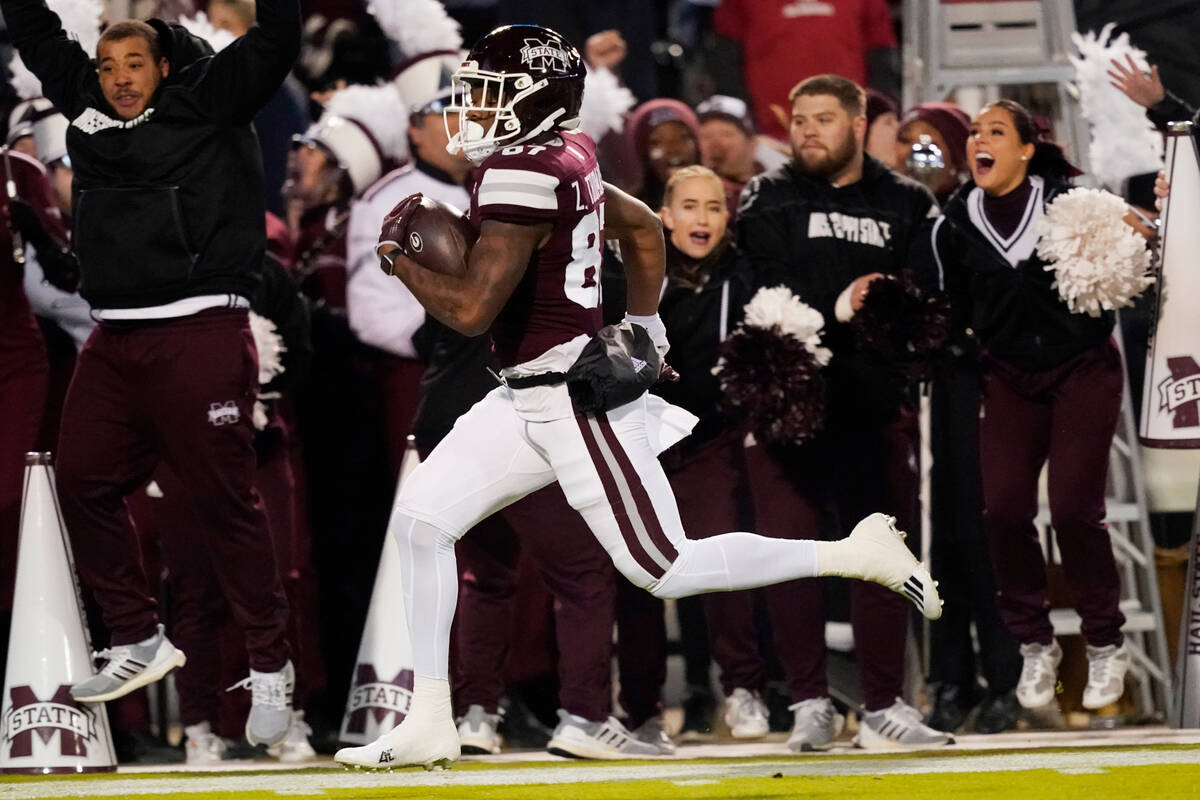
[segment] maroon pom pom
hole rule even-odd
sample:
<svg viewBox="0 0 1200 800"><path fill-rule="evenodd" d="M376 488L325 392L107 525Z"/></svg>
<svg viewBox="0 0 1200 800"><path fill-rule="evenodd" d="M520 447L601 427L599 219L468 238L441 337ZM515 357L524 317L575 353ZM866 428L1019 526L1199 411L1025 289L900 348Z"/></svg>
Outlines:
<svg viewBox="0 0 1200 800"><path fill-rule="evenodd" d="M777 328L765 329L743 325L726 339L721 348L722 365L718 375L723 395L721 403L724 408L744 413L756 436L762 441L778 444L799 444L809 439L822 427L825 417L825 382L820 372L821 367L802 342L791 336L782 335Z"/></svg>
<svg viewBox="0 0 1200 800"><path fill-rule="evenodd" d="M859 309L849 323L862 351L873 353L893 364L912 380L924 380L930 378L933 362L948 340L950 324L948 296L941 292L923 292L910 282L889 276L872 281Z"/></svg>

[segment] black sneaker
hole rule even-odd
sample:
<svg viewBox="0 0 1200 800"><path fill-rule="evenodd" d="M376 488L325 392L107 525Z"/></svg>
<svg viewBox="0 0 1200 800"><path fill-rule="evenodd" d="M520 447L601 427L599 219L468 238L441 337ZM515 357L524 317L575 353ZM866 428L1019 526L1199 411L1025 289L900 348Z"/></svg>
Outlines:
<svg viewBox="0 0 1200 800"><path fill-rule="evenodd" d="M695 742L712 741L715 737L712 726L712 720L716 704L712 691L694 690L688 692L682 703L684 715L683 723L677 738L682 742Z"/></svg>
<svg viewBox="0 0 1200 800"><path fill-rule="evenodd" d="M982 705L975 721L975 732L982 734L993 734L1016 729L1018 721L1021 715L1021 707L1015 695L1015 690L989 697Z"/></svg>
<svg viewBox="0 0 1200 800"><path fill-rule="evenodd" d="M977 690L965 688L953 683L940 683L935 690L933 708L926 722L932 729L954 733L960 728L973 708L980 700Z"/></svg>

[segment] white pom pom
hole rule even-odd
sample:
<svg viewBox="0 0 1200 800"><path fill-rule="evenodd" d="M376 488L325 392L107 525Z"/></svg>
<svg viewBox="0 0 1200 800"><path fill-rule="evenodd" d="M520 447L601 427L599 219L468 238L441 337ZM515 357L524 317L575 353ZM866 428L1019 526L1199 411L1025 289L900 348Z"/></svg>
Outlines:
<svg viewBox="0 0 1200 800"><path fill-rule="evenodd" d="M804 303L786 287L760 288L745 308L744 325L766 329L775 328L783 335L793 337L802 342L807 350L821 366L828 364L832 355L830 350L820 346L824 320L821 313Z"/></svg>
<svg viewBox="0 0 1200 800"><path fill-rule="evenodd" d="M178 19L178 23L184 27L189 33L208 42L217 53L237 39L231 31L214 27L204 11L198 11L194 17L183 16Z"/></svg>
<svg viewBox="0 0 1200 800"><path fill-rule="evenodd" d="M620 84L615 75L606 68L588 70L585 82L580 114L580 129L597 141L611 131L623 130L626 113L635 105L635 99L630 90Z"/></svg>
<svg viewBox="0 0 1200 800"><path fill-rule="evenodd" d="M334 93L326 104L324 113L354 120L367 128L385 155L399 161L407 157L407 140L408 120L407 109L395 84L390 82L377 86L351 85Z"/></svg>
<svg viewBox="0 0 1200 800"><path fill-rule="evenodd" d="M258 355L259 371L258 377L260 385L264 385L283 372L282 354L287 350L273 322L251 311L249 315L250 325Z"/></svg>
<svg viewBox="0 0 1200 800"><path fill-rule="evenodd" d="M1145 52L1130 45L1128 33L1112 38L1114 23L1108 23L1097 36L1093 31L1084 36L1073 32L1072 40L1079 54L1070 58L1075 68L1082 114L1088 120L1091 136L1089 150L1090 170L1103 185L1115 188L1131 175L1157 171L1163 167L1163 144L1161 136L1146 118L1144 109L1111 84L1107 74L1112 58L1126 65L1126 56L1131 56L1139 69L1148 70Z"/></svg>
<svg viewBox="0 0 1200 800"><path fill-rule="evenodd" d="M1126 211L1125 201L1111 193L1095 189L1075 188L1055 198L1048 206L1036 229L1040 237L1037 247L1037 254L1047 262L1046 270L1055 272L1054 286L1073 313L1085 313L1096 318L1104 311L1131 305L1133 299L1155 280L1149 273L1150 257L1144 238L1122 221Z"/></svg>
<svg viewBox="0 0 1200 800"><path fill-rule="evenodd" d="M376 19L385 34L398 43L405 56L412 57L437 50L460 50L463 44L459 23L447 14L442 4L436 0L371 0L367 9Z"/></svg>
<svg viewBox="0 0 1200 800"><path fill-rule="evenodd" d="M18 96L22 101L42 96L42 87L40 81L28 68L24 63L19 54L14 50L12 59L9 64L10 76L10 82Z"/></svg>

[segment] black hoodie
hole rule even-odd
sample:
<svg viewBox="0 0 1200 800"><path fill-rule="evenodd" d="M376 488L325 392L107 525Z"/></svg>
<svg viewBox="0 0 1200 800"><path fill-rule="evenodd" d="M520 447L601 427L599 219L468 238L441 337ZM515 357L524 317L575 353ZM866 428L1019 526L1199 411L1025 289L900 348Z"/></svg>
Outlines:
<svg viewBox="0 0 1200 800"><path fill-rule="evenodd" d="M250 120L284 80L300 48L300 18L297 0L257 0L258 25L218 54L180 27L152 20L171 69L141 116L123 122L103 97L93 60L63 31L59 18L39 0L0 0L11 36L25 63L42 82L44 93L71 122L66 140L74 171L73 209L74 245L81 259L81 295L96 309L158 306L192 296L222 294L253 296L261 271L265 245L262 162Z"/></svg>

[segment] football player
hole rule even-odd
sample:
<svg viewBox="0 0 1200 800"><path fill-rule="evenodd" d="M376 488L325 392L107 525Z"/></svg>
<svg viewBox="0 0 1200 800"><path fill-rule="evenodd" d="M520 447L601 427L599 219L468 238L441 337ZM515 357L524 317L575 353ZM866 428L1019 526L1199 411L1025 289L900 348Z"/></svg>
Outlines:
<svg viewBox="0 0 1200 800"><path fill-rule="evenodd" d="M563 377L601 327L598 275L604 239L618 240L627 275L626 326L643 327L660 355L668 349L665 327L656 312L666 261L661 221L648 207L600 180L593 140L576 130L585 72L579 52L556 32L540 26L500 27L478 41L454 76L455 100L445 113L460 123L449 144L478 165L472 182L470 220L480 233L461 276L427 270L404 256L397 240L415 203L406 200L386 218L380 246L384 269L399 277L434 318L467 336L491 331L502 383L468 411L403 485L393 509L416 677L409 714L399 726L367 746L342 749L334 757L343 764L375 768L415 764L445 767L461 753L448 680L448 644L457 593L454 542L480 519L555 480L624 575L635 584L663 598L760 586L802 577L840 575L876 581L905 594L931 619L941 615L941 603L929 574L910 553L890 517L871 515L839 542L769 539L739 531L694 541L685 537L673 494L655 454L682 434L668 432L683 413L648 394L604 411L585 413L576 410ZM638 360L661 362L652 350Z"/></svg>

